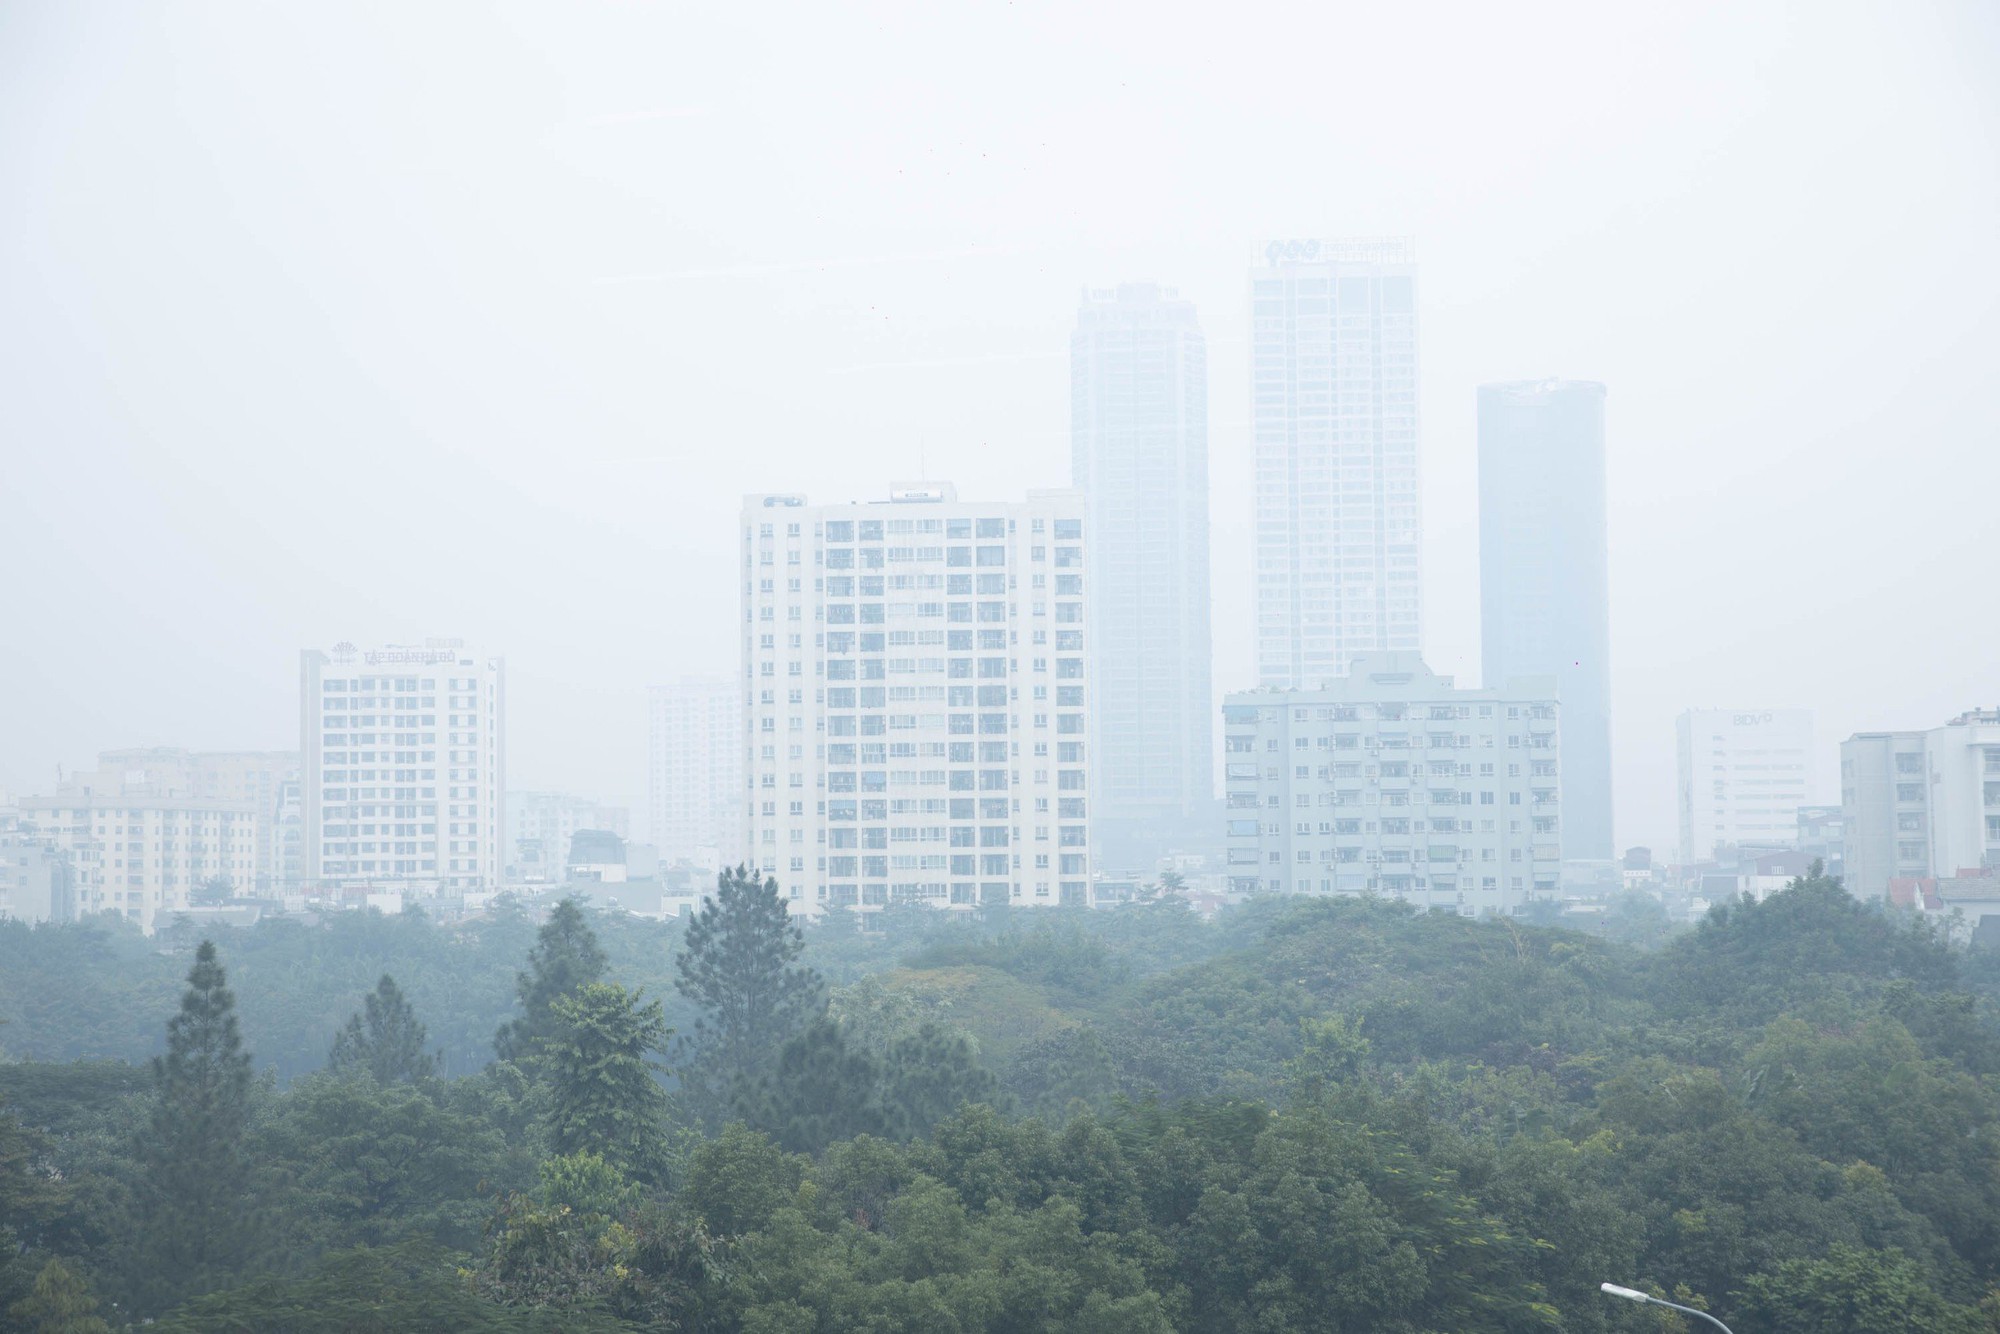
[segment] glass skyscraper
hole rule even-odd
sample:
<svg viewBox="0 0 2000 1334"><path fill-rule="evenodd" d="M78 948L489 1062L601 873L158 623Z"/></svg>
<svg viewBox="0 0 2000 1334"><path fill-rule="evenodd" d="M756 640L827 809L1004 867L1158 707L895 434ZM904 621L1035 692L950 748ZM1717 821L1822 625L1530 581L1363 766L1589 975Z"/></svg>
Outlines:
<svg viewBox="0 0 2000 1334"><path fill-rule="evenodd" d="M1073 483L1085 495L1093 629L1093 826L1105 854L1136 859L1165 850L1212 797L1212 728L1206 372L1206 345L1192 304L1153 284L1133 284L1085 293L1071 343Z"/></svg>
<svg viewBox="0 0 2000 1334"><path fill-rule="evenodd" d="M1256 469L1258 672L1264 687L1311 687L1346 673L1354 656L1366 651L1420 650L1421 622L1415 267L1407 240L1275 241L1261 247L1251 277L1252 430Z"/></svg>
<svg viewBox="0 0 2000 1334"><path fill-rule="evenodd" d="M1483 674L1489 684L1521 676L1551 674L1557 679L1563 726L1562 846L1565 859L1607 859L1613 856L1604 386L1593 382L1547 380L1484 385L1478 390L1478 425Z"/></svg>

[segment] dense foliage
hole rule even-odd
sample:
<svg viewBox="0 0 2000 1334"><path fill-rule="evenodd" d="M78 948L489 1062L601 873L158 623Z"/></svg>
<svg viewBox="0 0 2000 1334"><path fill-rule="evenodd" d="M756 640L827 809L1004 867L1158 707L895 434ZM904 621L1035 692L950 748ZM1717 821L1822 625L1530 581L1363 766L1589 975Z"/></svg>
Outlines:
<svg viewBox="0 0 2000 1334"><path fill-rule="evenodd" d="M1680 1318L1598 1295L1607 1278L1715 1311L1744 1334L2000 1330L2000 1041L1993 961L1811 877L1762 903L1733 904L1651 949L1652 927L1600 935L1436 915L1374 901L1261 900L1206 924L1167 902L1106 913L889 914L867 935L834 924L800 931L765 884L734 874L688 929L558 907L539 927L524 908L461 927L367 915L147 941L101 925L0 929L0 1232L0 1312L22 1329L304 1330L1133 1331L1667 1331Z"/></svg>

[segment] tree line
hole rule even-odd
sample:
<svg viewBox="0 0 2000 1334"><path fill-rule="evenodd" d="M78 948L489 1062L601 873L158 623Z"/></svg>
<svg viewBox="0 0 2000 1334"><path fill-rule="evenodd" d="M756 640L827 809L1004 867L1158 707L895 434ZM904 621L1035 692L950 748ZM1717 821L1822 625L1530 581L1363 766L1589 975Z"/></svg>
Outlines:
<svg viewBox="0 0 2000 1334"><path fill-rule="evenodd" d="M975 924L893 913L867 936L800 927L771 882L728 872L693 920L669 930L559 904L538 927L510 916L454 934L432 923L375 920L222 939L247 958L306 951L328 975L388 965L327 1029L315 1070L257 1068L228 953L213 940L181 942L186 984L151 1062L92 1059L0 1063L0 1313L24 1330L528 1330L1600 1331L1681 1329L1672 1313L1604 1301L1600 1281L1638 1285L1752 1329L1818 1334L1892 1329L1959 1334L2000 1329L2000 1044L1994 962L1810 875L1762 903L1729 904L1657 950L1512 922L1474 921L1368 900L1256 902L1204 924L1169 901L1106 914L994 915ZM420 1001L501 937L524 959L478 1066L433 1035ZM73 977L74 1032L44 1003L33 1008L33 1047L93 1059L124 1042ZM77 925L0 934L0 963L126 948L118 935Z"/></svg>

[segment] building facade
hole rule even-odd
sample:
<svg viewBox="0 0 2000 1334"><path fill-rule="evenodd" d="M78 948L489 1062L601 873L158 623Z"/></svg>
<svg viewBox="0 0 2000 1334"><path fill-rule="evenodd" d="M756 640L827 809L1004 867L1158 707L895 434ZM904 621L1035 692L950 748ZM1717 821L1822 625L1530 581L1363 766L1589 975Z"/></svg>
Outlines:
<svg viewBox="0 0 2000 1334"><path fill-rule="evenodd" d="M254 882L261 830L269 818L246 803L194 796L185 785L183 771L171 763L155 768L129 765L76 774L51 796L26 797L19 804L19 833L62 854L70 865L70 898L75 915L116 912L151 934L200 897L246 892Z"/></svg>
<svg viewBox="0 0 2000 1334"><path fill-rule="evenodd" d="M1478 393L1478 423L1483 680L1490 682L1553 674L1562 708L1564 857L1601 861L1614 857L1610 699L1608 555L1603 385L1589 382L1550 380L1480 386Z"/></svg>
<svg viewBox="0 0 2000 1334"><path fill-rule="evenodd" d="M1345 672L1355 655L1376 651L1418 651L1421 646L1421 525L1418 467L1416 276L1410 244L1401 240L1321 241L1272 241L1260 249L1251 277L1251 424L1256 472L1257 644L1259 684L1267 688L1314 687Z"/></svg>
<svg viewBox="0 0 2000 1334"><path fill-rule="evenodd" d="M1740 848L1790 848L1796 843L1799 807L1812 804L1812 716L1809 710L1690 710L1684 711L1677 721L1678 795L1681 857L1684 865L1709 860L1723 844Z"/></svg>
<svg viewBox="0 0 2000 1334"><path fill-rule="evenodd" d="M1313 691L1245 691L1227 695L1224 706L1227 854L1232 891L1391 895L1421 906L1466 914L1510 914L1558 892L1561 866L1560 719L1554 678L1531 678L1481 690L1457 690L1451 678L1432 673L1415 653L1377 653L1358 656L1347 675Z"/></svg>
<svg viewBox="0 0 2000 1334"><path fill-rule="evenodd" d="M457 640L433 639L420 646L392 645L363 649L344 642L328 652L309 648L301 654L302 870L308 886L368 885L418 896L499 888L503 882L505 798L505 661L476 654Z"/></svg>
<svg viewBox="0 0 2000 1334"><path fill-rule="evenodd" d="M1211 669L1206 345L1192 304L1153 284L1130 284L1085 294L1071 342L1072 482L1084 496L1092 611L1091 752L1093 841L1102 859L1149 865L1193 819L1205 816L1213 798L1213 709Z"/></svg>
<svg viewBox="0 0 2000 1334"><path fill-rule="evenodd" d="M560 792L509 791L506 796L509 877L527 883L561 883L566 879L573 843L578 832L596 831L615 835L621 842L630 836L630 818L627 809Z"/></svg>
<svg viewBox="0 0 2000 1334"><path fill-rule="evenodd" d="M2000 710L1973 710L1940 727L1921 731L1860 733L1841 743L1842 814L1846 884L1856 895L1873 899L1885 893L1892 880L1971 876L2000 867Z"/></svg>
<svg viewBox="0 0 2000 1334"><path fill-rule="evenodd" d="M685 678L673 684L654 687L649 693L649 798L652 840L668 863L685 862L712 870L739 862L747 855L744 837L743 698L738 682L725 678Z"/></svg>
<svg viewBox="0 0 2000 1334"><path fill-rule="evenodd" d="M285 784L299 777L300 755L295 751L193 751L165 748L136 748L99 753L100 773L146 773L153 787L175 791L194 799L249 807L260 814L257 849L252 875L236 888L241 892L278 893L285 883L281 814Z"/></svg>
<svg viewBox="0 0 2000 1334"><path fill-rule="evenodd" d="M53 839L44 838L22 825L18 809L9 804L0 805L0 919L29 923L73 921L77 911L73 868L70 855L57 847Z"/></svg>
<svg viewBox="0 0 2000 1334"><path fill-rule="evenodd" d="M749 851L752 867L779 880L795 912L876 911L892 901L955 907L1088 903L1091 867L1087 717L1088 664L1083 501L1074 491L1030 492L1025 502L962 502L948 483L897 486L886 503L811 506L796 494L747 496L742 515L744 764Z"/></svg>

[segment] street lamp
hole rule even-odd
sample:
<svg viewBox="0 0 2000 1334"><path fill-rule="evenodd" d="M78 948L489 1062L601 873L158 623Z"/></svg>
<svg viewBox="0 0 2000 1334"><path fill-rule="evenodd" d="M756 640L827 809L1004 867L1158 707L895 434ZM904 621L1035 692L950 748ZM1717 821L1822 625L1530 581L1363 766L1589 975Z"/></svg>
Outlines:
<svg viewBox="0 0 2000 1334"><path fill-rule="evenodd" d="M1719 1319L1697 1309L1661 1299L1637 1290L1608 1283L1601 1284L1601 1291L1608 1295L1644 1304L1656 1304L1699 1317L1728 1334L1733 1334Z"/></svg>

